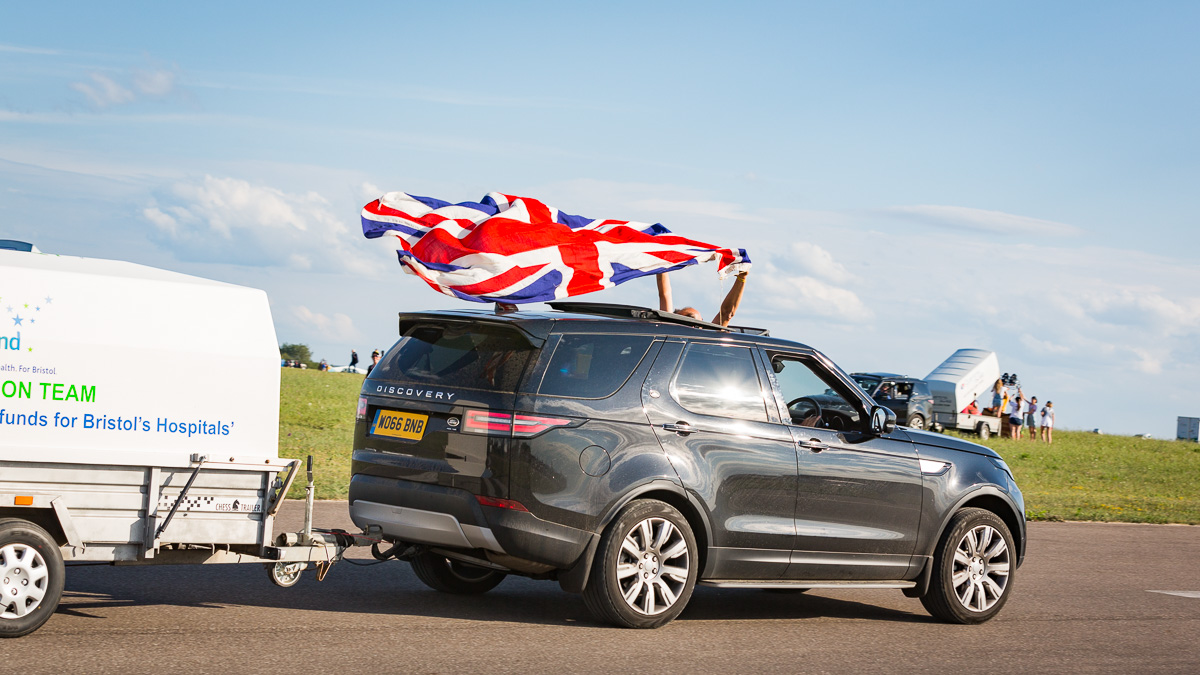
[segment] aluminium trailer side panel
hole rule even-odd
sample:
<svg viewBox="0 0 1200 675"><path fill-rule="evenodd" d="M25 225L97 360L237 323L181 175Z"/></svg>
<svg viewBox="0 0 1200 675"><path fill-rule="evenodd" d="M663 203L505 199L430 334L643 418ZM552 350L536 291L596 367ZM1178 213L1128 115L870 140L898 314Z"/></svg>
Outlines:
<svg viewBox="0 0 1200 675"><path fill-rule="evenodd" d="M65 560L98 560L124 562L153 558L155 548L177 544L216 547L236 547L256 555L271 538L271 519L267 514L267 497L280 466L237 466L204 464L168 527L156 539L156 533L194 472L194 468L111 466L42 462L0 462L0 494L42 497L41 503L57 502L57 507L65 507L70 526L78 538L78 547L68 542L61 546ZM19 509L6 508L4 514L22 516Z"/></svg>

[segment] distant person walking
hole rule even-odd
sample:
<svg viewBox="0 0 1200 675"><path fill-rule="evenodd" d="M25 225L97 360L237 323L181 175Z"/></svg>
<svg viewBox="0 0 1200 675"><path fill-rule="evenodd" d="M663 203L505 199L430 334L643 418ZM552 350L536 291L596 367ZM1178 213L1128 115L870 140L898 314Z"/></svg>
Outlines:
<svg viewBox="0 0 1200 675"><path fill-rule="evenodd" d="M1030 398L1025 417L1025 421L1030 433L1030 440L1038 440L1038 427L1036 414L1039 408L1037 403L1038 399L1036 396Z"/></svg>
<svg viewBox="0 0 1200 675"><path fill-rule="evenodd" d="M356 351L352 349L351 354L348 370L350 372L355 372L359 359Z"/></svg>
<svg viewBox="0 0 1200 675"><path fill-rule="evenodd" d="M1052 435L1055 419L1055 415L1052 401L1048 401L1041 411L1041 438L1048 444L1052 444Z"/></svg>

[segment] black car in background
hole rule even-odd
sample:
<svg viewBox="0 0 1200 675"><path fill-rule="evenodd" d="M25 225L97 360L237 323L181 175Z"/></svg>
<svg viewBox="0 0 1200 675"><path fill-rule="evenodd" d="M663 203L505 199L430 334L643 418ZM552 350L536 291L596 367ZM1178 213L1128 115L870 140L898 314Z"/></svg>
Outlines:
<svg viewBox="0 0 1200 675"><path fill-rule="evenodd" d="M684 609L696 583L741 589L894 588L919 599L936 618L956 623L980 623L993 617L1006 602L1027 541L1023 499L1007 466L993 450L959 439L896 427L894 414L878 404L822 353L802 344L637 307L558 301L546 312L439 311L399 315L399 340L365 380L358 404L349 495L352 520L387 542L375 556L408 560L423 583L444 593L485 593L511 574L556 581L568 592L580 593L597 619L625 627L652 628L668 623Z"/></svg>
<svg viewBox="0 0 1200 675"><path fill-rule="evenodd" d="M898 424L916 429L925 429L933 417L933 398L927 383L923 380L890 373L854 373L850 376L875 402L893 411L897 416Z"/></svg>

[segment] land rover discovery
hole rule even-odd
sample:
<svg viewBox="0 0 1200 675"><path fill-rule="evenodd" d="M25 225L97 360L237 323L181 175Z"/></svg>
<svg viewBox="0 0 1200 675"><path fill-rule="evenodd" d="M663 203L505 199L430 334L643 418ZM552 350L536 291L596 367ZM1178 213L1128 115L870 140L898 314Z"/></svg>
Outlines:
<svg viewBox="0 0 1200 675"><path fill-rule="evenodd" d="M437 311L399 315L399 340L365 381L358 404L349 494L352 519L390 542L377 556L409 560L418 578L439 592L485 593L511 574L551 580L582 596L597 619L624 627L659 627L681 614L697 583L735 589L894 588L919 599L936 618L956 623L979 623L994 617L1007 600L1025 549L1024 503L1008 467L993 450L958 439L895 426L895 414L871 400L856 382L817 350L751 329L727 328L663 312L626 306L558 301L545 312Z"/></svg>

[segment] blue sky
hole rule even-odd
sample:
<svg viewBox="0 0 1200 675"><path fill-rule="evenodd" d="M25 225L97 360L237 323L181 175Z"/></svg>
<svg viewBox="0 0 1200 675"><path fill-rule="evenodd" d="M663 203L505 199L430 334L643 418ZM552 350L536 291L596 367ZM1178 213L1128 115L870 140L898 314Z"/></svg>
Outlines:
<svg viewBox="0 0 1200 675"><path fill-rule="evenodd" d="M1200 199L1200 88L1200 5L1193 3L602 3L444 3L359 3L335 10L318 3L8 4L0 10L0 238L28 239L47 252L122 259L263 288L271 299L280 341L305 343L333 363L393 343L395 312L459 305L401 273L390 246L360 237L359 208L383 192L397 190L455 201L477 200L491 190L529 196L580 215L658 222L685 236L748 249L755 266L738 320L820 348L849 370L887 370L923 376L958 347L991 348L1040 400L1054 399L1060 426L1173 437L1176 415L1200 415L1194 383L1200 379ZM725 288L711 265L674 274L677 298L713 314ZM655 304L653 281L640 279L588 300Z"/></svg>

